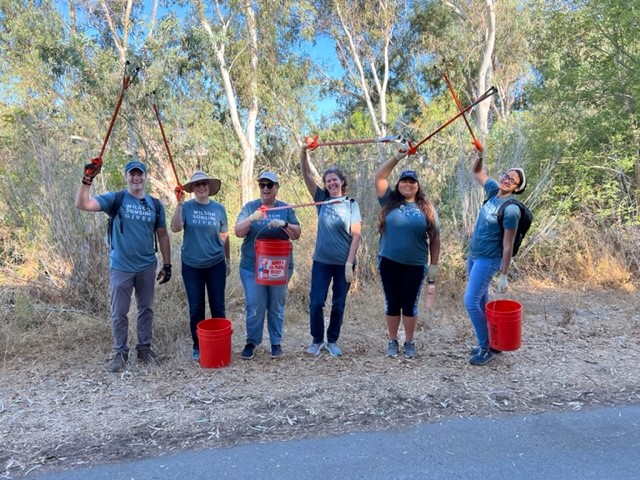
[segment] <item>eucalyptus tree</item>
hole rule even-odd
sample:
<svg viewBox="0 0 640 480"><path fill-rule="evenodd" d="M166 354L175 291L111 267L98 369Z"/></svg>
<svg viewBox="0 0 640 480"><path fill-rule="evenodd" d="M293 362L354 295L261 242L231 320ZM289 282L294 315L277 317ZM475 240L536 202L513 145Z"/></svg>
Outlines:
<svg viewBox="0 0 640 480"><path fill-rule="evenodd" d="M246 202L253 197L256 156L259 152L258 131L261 124L272 126L268 133L275 139L284 134L269 118L280 118L287 125L300 110L291 107L297 103L295 92L299 92L301 74L304 64L297 65L287 58L295 55L295 46L299 33L300 18L304 16L304 6L294 2L267 1L250 3L235 0L206 2L202 0L195 0L194 4L199 26L207 34L208 42L203 46L212 53L211 66L218 74L220 85L224 95L229 120L241 149L242 161L241 175L242 201Z"/></svg>

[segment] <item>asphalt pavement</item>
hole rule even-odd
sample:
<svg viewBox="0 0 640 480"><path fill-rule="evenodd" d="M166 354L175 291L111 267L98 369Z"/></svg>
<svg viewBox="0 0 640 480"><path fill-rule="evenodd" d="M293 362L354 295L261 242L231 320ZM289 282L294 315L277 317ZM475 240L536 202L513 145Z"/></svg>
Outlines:
<svg viewBox="0 0 640 480"><path fill-rule="evenodd" d="M640 478L640 405L586 410L581 411L495 418L465 418L425 424L407 430L350 434L325 438L242 445L229 448L181 452L160 457L114 464L80 468L71 471L51 473L34 472L26 478L42 480L86 480L227 479L265 480L298 479L308 480L347 479L509 479L539 479L550 480L591 479L624 480Z"/></svg>

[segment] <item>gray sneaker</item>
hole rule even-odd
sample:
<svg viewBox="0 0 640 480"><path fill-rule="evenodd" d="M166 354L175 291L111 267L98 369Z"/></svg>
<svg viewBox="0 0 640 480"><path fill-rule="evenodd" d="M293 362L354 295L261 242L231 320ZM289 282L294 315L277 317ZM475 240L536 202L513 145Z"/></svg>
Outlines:
<svg viewBox="0 0 640 480"><path fill-rule="evenodd" d="M137 349L137 360L147 365L159 365L160 363L159 359L153 350L149 347L142 347Z"/></svg>
<svg viewBox="0 0 640 480"><path fill-rule="evenodd" d="M312 342L308 347L306 350L306 353L315 356L319 355L321 352L322 347L324 346L324 342L316 343L312 341Z"/></svg>
<svg viewBox="0 0 640 480"><path fill-rule="evenodd" d="M397 358L399 351L399 345L397 340L390 340L388 343L388 347L385 353L385 356L393 358Z"/></svg>
<svg viewBox="0 0 640 480"><path fill-rule="evenodd" d="M335 342L331 342L326 344L326 349L329 353L331 356L336 357L342 356L342 351L340 347Z"/></svg>
<svg viewBox="0 0 640 480"><path fill-rule="evenodd" d="M111 361L109 368L110 372L115 373L119 372L125 369L128 358L128 354L119 352L114 355Z"/></svg>
<svg viewBox="0 0 640 480"><path fill-rule="evenodd" d="M416 348L415 343L412 339L411 341L405 342L404 345L404 354L405 358L409 359L413 359L415 357L416 353Z"/></svg>

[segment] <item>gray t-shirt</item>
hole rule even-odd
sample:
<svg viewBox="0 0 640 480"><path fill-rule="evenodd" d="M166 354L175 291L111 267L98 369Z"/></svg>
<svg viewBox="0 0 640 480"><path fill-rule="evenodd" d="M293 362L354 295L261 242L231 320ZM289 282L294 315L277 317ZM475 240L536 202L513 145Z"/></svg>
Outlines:
<svg viewBox="0 0 640 480"><path fill-rule="evenodd" d="M282 228L270 228L267 226L269 222L276 219L280 219L295 225L300 225L293 208L278 210L267 210L267 218L252 222L251 227L248 233L244 238L241 247L241 257L240 268L248 270L255 270L255 244L256 238L263 239L268 239L289 240L289 238ZM261 206L261 201L258 199L246 203L241 210L237 218L237 223L247 218ZM293 252L292 250L289 263L289 271L293 271ZM274 207L287 206L285 202L277 200Z"/></svg>
<svg viewBox="0 0 640 480"><path fill-rule="evenodd" d="M488 179L485 183L484 188L488 199L481 208L470 240L469 255L472 258L502 258L503 232L497 220L497 214L501 205L509 199L513 198L513 195L501 198L497 196L499 189L498 183L492 179ZM508 205L504 212L503 225L504 229L516 229L518 225L521 213L518 205Z"/></svg>
<svg viewBox="0 0 640 480"><path fill-rule="evenodd" d="M361 216L358 204L344 196L331 198L325 190L318 186L314 196L316 202L335 200L338 203L330 203L317 206L318 218L317 237L313 257L313 261L334 265L340 265L346 263L352 240L351 229L352 224L361 222Z"/></svg>
<svg viewBox="0 0 640 480"><path fill-rule="evenodd" d="M139 272L147 269L157 263L155 247L155 233L154 228L157 214L159 217L158 228L166 228L165 208L160 202L160 211L156 213L154 201L147 193L142 199L135 197L125 190L122 204L119 209L119 214L115 216L113 223L110 257L110 268L129 272ZM95 197L100 206L100 210L109 213L115 200L116 192L109 192Z"/></svg>
<svg viewBox="0 0 640 480"><path fill-rule="evenodd" d="M384 224L384 231L380 238L379 251L380 256L403 264L420 266L428 264L427 218L415 202L406 202L387 214ZM378 199L381 206L385 205L388 201L392 192L389 187L384 195Z"/></svg>
<svg viewBox="0 0 640 480"><path fill-rule="evenodd" d="M183 243L181 253L181 259L186 265L196 268L208 268L224 260L224 245L218 234L228 232L227 214L224 207L219 203L210 200L207 204L200 204L193 199L183 203L182 214L184 229Z"/></svg>

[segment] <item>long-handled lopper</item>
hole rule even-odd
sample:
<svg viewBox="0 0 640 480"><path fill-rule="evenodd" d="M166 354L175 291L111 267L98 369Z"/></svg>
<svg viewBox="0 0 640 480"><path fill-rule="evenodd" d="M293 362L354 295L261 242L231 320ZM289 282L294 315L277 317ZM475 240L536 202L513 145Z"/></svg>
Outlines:
<svg viewBox="0 0 640 480"><path fill-rule="evenodd" d="M183 187L179 180L179 179L175 165L164 130L156 100L157 95L155 89L151 94L152 98L151 104L155 114L158 124L160 128L163 140L167 153L176 181L177 185L176 189L176 193L181 192Z"/></svg>
<svg viewBox="0 0 640 480"><path fill-rule="evenodd" d="M349 140L323 142L319 142L317 134L313 137L304 137L304 140L307 144L308 150L314 150L319 147L328 146L351 145L378 143L401 143L403 137L400 135L392 135L376 138L369 139Z"/></svg>
<svg viewBox="0 0 640 480"><path fill-rule="evenodd" d="M477 151L481 153L484 150L482 145L475 136L467 117L463 114L462 116L472 138L472 142ZM443 72L443 77L455 101L459 111L463 111L463 108L456 93L448 76L446 72Z"/></svg>

